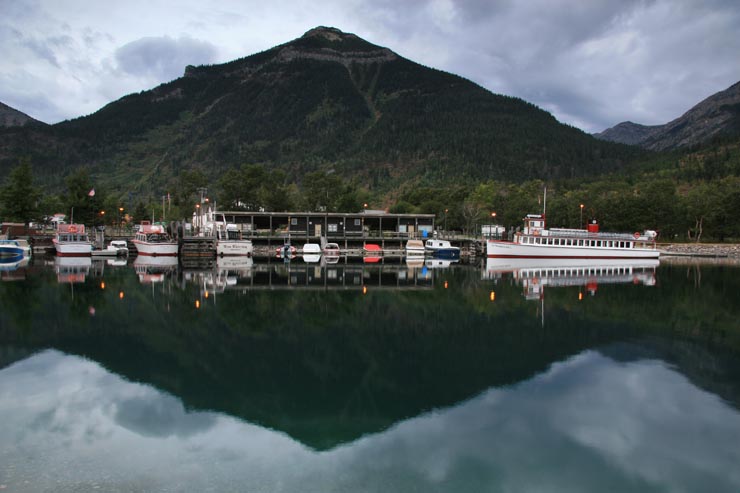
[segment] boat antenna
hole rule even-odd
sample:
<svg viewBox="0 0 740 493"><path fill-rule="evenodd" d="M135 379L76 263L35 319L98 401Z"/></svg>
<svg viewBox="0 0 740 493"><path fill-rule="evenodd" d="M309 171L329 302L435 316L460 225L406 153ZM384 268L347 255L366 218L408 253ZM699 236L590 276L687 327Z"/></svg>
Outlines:
<svg viewBox="0 0 740 493"><path fill-rule="evenodd" d="M543 217L546 217L546 209L547 191L547 187L545 184L544 188L544 192L543 211Z"/></svg>

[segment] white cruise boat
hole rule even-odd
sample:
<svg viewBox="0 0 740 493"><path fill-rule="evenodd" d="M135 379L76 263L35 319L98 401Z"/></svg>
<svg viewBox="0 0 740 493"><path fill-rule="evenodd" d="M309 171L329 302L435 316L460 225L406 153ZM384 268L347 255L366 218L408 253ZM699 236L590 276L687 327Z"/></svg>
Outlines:
<svg viewBox="0 0 740 493"><path fill-rule="evenodd" d="M178 244L168 235L163 226L159 225L152 225L147 221L143 221L132 242L136 247L138 255L153 256L178 256Z"/></svg>
<svg viewBox="0 0 740 493"><path fill-rule="evenodd" d="M56 255L62 257L90 257L93 249L93 245L89 238L84 225L78 224L59 224L56 235L53 239Z"/></svg>
<svg viewBox="0 0 740 493"><path fill-rule="evenodd" d="M641 259L658 258L660 254L656 247L655 239L658 234L654 231L649 231L630 233L615 233L599 232L599 227L594 219L586 229L571 229L559 228L545 229L545 216L530 214L524 220L524 229L516 233L511 241L486 240L487 258L528 258L551 259Z"/></svg>

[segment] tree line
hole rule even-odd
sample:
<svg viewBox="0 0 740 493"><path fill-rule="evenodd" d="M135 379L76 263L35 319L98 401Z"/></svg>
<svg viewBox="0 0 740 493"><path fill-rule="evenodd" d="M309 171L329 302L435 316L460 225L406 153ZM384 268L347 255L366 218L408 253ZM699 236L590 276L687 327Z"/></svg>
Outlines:
<svg viewBox="0 0 740 493"><path fill-rule="evenodd" d="M498 224L510 229L520 226L525 214L544 212L546 187L547 224L551 227L581 228L591 219L597 219L603 230L628 232L656 229L663 241L724 241L740 238L740 178L732 175L706 179L684 180L658 173L635 176L607 176L596 179L545 182L538 179L516 184L493 180L444 186L422 186L412 183L403 184L391 194L383 196L374 195L354 181L347 180L329 171L315 171L304 175L300 182L289 181L282 170L269 170L263 166L251 164L227 171L216 183L211 184L203 173L197 170L183 172L169 190L156 197L139 197L134 194L121 195L97 186L87 169L79 169L66 177L64 190L56 194L47 192L35 185L31 164L27 159L21 161L9 174L0 190L0 219L7 222L41 222L55 213L65 213L68 219L91 225L113 225L125 220L129 222L188 219L199 206L208 203L223 211L304 211L357 212L364 208L385 209L392 213L436 213L438 228L478 235L482 224Z"/></svg>

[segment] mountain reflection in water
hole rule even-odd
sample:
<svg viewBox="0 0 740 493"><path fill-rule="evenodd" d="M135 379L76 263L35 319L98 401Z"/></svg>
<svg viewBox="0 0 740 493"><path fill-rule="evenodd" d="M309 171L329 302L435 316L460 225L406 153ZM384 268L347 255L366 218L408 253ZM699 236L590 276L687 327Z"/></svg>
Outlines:
<svg viewBox="0 0 740 493"><path fill-rule="evenodd" d="M227 266L215 261L203 268L138 264L120 266L95 260L78 282L65 282L56 263L31 265L17 281L0 283L0 450L9 465L0 464L0 485L38 473L26 491L49 489L60 479L69 489L139 490L409 491L480 491L549 489L639 491L708 485L714 491L735 491L739 477L727 465L737 461L737 410L740 406L736 293L740 287L737 267L621 266L594 270L564 265L538 274L548 289L538 304L527 300L522 281L534 278L518 269L491 275L489 266L436 268L425 264L379 263L230 262ZM580 298L583 287L597 281L599 295Z"/></svg>
<svg viewBox="0 0 740 493"><path fill-rule="evenodd" d="M98 486L108 491L271 489L285 491L407 491L410 486L423 491L648 491L739 491L740 482L738 471L740 424L738 411L698 388L660 359L637 359L625 364L590 349L552 366L542 374L512 387L491 388L458 404L406 419L379 433L370 434L323 452L313 451L283 433L214 412L188 410L179 399L147 385L128 382L88 360L49 349L0 370L0 454L7 459L2 466L4 481L18 491L65 490Z"/></svg>

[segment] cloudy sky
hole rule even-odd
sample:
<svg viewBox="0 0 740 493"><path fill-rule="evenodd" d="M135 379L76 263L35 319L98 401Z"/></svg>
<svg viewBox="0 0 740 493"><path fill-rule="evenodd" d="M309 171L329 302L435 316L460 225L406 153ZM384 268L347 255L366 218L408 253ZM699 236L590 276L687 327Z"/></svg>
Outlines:
<svg viewBox="0 0 740 493"><path fill-rule="evenodd" d="M593 133L627 120L645 124L665 123L679 116L696 103L740 80L740 3L736 0L337 0L322 1L184 0L0 0L0 101L49 124L91 113L109 102L181 76L187 64L218 63L253 54L298 37L311 28L324 24L350 32L419 63L461 75L496 93L521 97L553 113L559 120Z"/></svg>

